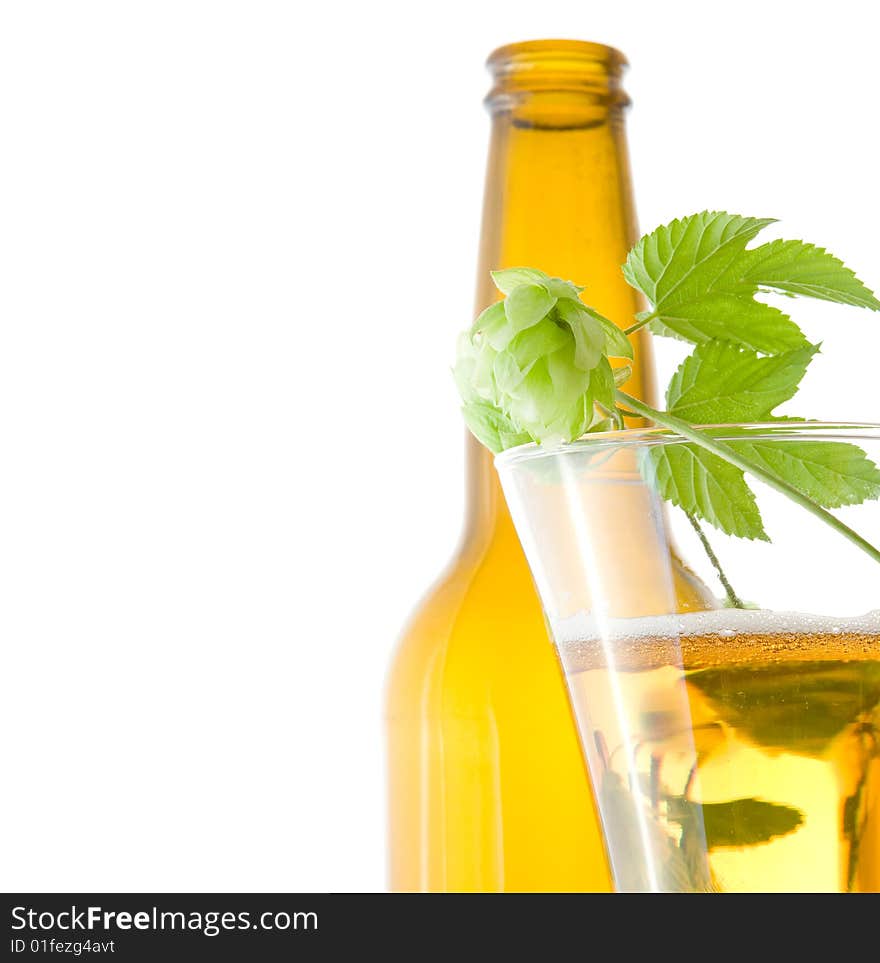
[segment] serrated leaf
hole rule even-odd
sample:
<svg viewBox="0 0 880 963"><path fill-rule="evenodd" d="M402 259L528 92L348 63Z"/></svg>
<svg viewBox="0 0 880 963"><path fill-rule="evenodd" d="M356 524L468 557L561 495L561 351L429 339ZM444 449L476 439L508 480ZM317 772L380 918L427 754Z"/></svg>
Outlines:
<svg viewBox="0 0 880 963"><path fill-rule="evenodd" d="M745 247L772 219L747 218L722 212L703 212L666 224L640 240L629 254L623 271L628 282L647 296L653 308L655 333L670 334L697 343L715 339L726 340L765 354L783 353L807 344L797 325L779 309L754 299L760 288L782 293L807 296L880 309L880 304L847 267L823 250L799 241L772 242L749 251Z"/></svg>
<svg viewBox="0 0 880 963"><path fill-rule="evenodd" d="M511 447L532 441L527 433L519 431L505 415L489 404L480 402L472 402L462 407L462 414L469 429L480 442L496 454Z"/></svg>
<svg viewBox="0 0 880 963"><path fill-rule="evenodd" d="M667 411L693 424L715 424L762 421L768 419L775 408L792 397L819 347L811 345L775 356L761 357L756 353L726 342L711 341L697 346L672 377L666 393Z"/></svg>
<svg viewBox="0 0 880 963"><path fill-rule="evenodd" d="M749 251L739 270L740 281L750 286L755 285L782 293L805 296L880 311L880 302L844 263L822 248L797 240L775 240Z"/></svg>
<svg viewBox="0 0 880 963"><path fill-rule="evenodd" d="M789 483L823 507L833 508L857 504L880 497L880 470L857 445L832 441L755 439L751 440L727 440L724 444L747 459Z"/></svg>
<svg viewBox="0 0 880 963"><path fill-rule="evenodd" d="M651 323L650 328L656 334L664 334L670 331L679 338L696 344L711 340L725 340L752 350L768 354L782 353L805 346L809 343L797 325L783 312L776 307L753 300L748 297L721 292L705 293L691 301L664 305L660 311L658 321Z"/></svg>
<svg viewBox="0 0 880 963"><path fill-rule="evenodd" d="M712 453L692 444L665 444L647 448L641 454L639 462L642 473L648 483L665 499L676 505L692 516L702 519L725 533L748 539L768 540L754 496L747 484L742 471Z"/></svg>
<svg viewBox="0 0 880 963"><path fill-rule="evenodd" d="M721 847L742 847L763 843L777 837L787 835L799 828L805 822L803 813L795 808L754 798L742 798L720 803L697 803L677 797L668 799L669 819L684 825L701 820L705 834L706 846L709 850Z"/></svg>
<svg viewBox="0 0 880 963"><path fill-rule="evenodd" d="M759 219L719 212L704 211L671 222L642 237L629 253L623 269L627 282L643 292L652 304L656 306L670 300L687 300L706 291L724 272L730 263L763 228L772 223L774 219Z"/></svg>
<svg viewBox="0 0 880 963"><path fill-rule="evenodd" d="M535 324L546 316L554 307L557 299L549 293L544 285L534 284L523 284L514 288L504 301L504 311L508 322L513 332L519 332Z"/></svg>

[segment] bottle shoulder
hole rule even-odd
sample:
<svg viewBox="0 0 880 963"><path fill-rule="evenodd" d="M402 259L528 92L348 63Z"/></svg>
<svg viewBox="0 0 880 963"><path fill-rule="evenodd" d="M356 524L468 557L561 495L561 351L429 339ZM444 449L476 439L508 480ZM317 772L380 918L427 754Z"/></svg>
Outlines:
<svg viewBox="0 0 880 963"><path fill-rule="evenodd" d="M429 680L443 680L443 687L453 685L457 677L466 677L474 683L481 678L487 686L519 662L528 663L534 650L540 647L542 657L549 643L539 602L526 561L519 544L497 533L486 544L464 545L413 611L400 636L388 677L388 693L392 700L395 693L411 693L420 683L427 685Z"/></svg>

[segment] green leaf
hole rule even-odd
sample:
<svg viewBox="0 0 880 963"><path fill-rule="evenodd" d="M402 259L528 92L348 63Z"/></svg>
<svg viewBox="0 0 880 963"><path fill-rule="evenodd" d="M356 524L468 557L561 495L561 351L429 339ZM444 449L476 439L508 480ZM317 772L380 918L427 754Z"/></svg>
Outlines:
<svg viewBox="0 0 880 963"><path fill-rule="evenodd" d="M530 435L518 430L514 424L501 412L488 403L472 402L462 407L462 414L469 429L480 442L496 454L511 447L531 441Z"/></svg>
<svg viewBox="0 0 880 963"><path fill-rule="evenodd" d="M745 297L722 292L714 292L701 295L688 302L666 304L657 311L658 320L649 325L655 334L670 335L689 342L699 343L711 340L725 340L762 353L773 354L792 350L808 345L808 341L795 323L783 312L777 308Z"/></svg>
<svg viewBox="0 0 880 963"><path fill-rule="evenodd" d="M692 444L665 444L647 448L641 453L640 468L645 479L661 496L691 515L704 520L728 534L748 539L768 540L754 496L747 484L742 471L714 454Z"/></svg>
<svg viewBox="0 0 880 963"><path fill-rule="evenodd" d="M774 220L744 217L723 212L704 211L669 223L642 237L628 255L623 270L627 281L645 294L653 305L682 302L706 292L724 273L733 259L740 255L747 243Z"/></svg>
<svg viewBox="0 0 880 963"><path fill-rule="evenodd" d="M844 264L821 248L798 241L775 241L747 251L746 245L773 219L748 218L722 212L701 212L660 227L636 243L623 268L627 282L645 294L652 306L652 327L656 333L669 334L696 343L717 339L726 340L758 352L775 355L807 344L799 328L783 311L754 299L759 290L812 297L880 310L880 303Z"/></svg>
<svg viewBox="0 0 880 963"><path fill-rule="evenodd" d="M672 377L666 393L667 411L693 424L717 424L760 421L767 420L776 407L794 395L818 347L808 346L771 357L761 357L756 353L723 341L709 341L697 346Z"/></svg>
<svg viewBox="0 0 880 963"><path fill-rule="evenodd" d="M763 843L777 837L787 835L799 828L804 822L804 814L795 808L754 798L743 798L721 803L697 803L677 797L668 799L669 819L684 825L701 818L705 833L706 846L709 850L721 847L742 847Z"/></svg>
<svg viewBox="0 0 880 963"><path fill-rule="evenodd" d="M880 302L844 263L822 248L796 240L776 240L749 251L738 271L740 282L748 287L755 285L785 294L806 296L838 303L880 310Z"/></svg>
<svg viewBox="0 0 880 963"><path fill-rule="evenodd" d="M880 470L857 445L836 441L752 439L726 441L727 446L790 484L825 508L833 508L857 504L880 497Z"/></svg>
<svg viewBox="0 0 880 963"><path fill-rule="evenodd" d="M695 343L715 339L728 340L768 354L792 349L806 343L797 326L782 311L753 300L753 291L736 283L724 285L723 281L732 263L744 256L746 246L772 219L747 218L722 212L702 212L664 225L642 238L631 251L624 266L624 275L631 285L644 293L652 305L656 333L669 333Z"/></svg>
<svg viewBox="0 0 880 963"><path fill-rule="evenodd" d="M543 285L535 284L526 284L515 287L503 302L506 318L514 332L519 332L535 324L546 316L554 307L557 299L551 295Z"/></svg>
<svg viewBox="0 0 880 963"><path fill-rule="evenodd" d="M693 516L705 520L727 534L745 538L767 540L756 501L743 472L712 453L688 443L652 447L643 453L640 464L644 476L660 495ZM844 442L790 439L741 439L725 437L725 446L792 486L824 508L835 508L880 498L880 470L858 446Z"/></svg>

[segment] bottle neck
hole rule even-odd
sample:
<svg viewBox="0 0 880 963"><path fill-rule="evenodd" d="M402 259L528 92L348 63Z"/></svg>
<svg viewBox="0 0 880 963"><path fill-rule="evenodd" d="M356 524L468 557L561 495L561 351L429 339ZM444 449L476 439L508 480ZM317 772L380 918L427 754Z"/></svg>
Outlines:
<svg viewBox="0 0 880 963"><path fill-rule="evenodd" d="M485 190L476 302L478 312L500 297L492 284L489 271L512 266L531 266L584 286L583 299L624 328L642 307L636 293L626 284L620 268L637 236L623 118L627 101L618 83L623 57L599 45L548 41L503 48L489 59L496 83L487 100L492 122ZM470 527L499 534L513 531L490 453L469 436L467 450ZM637 396L653 401L653 369L647 337L642 331L634 339L633 375L627 389Z"/></svg>

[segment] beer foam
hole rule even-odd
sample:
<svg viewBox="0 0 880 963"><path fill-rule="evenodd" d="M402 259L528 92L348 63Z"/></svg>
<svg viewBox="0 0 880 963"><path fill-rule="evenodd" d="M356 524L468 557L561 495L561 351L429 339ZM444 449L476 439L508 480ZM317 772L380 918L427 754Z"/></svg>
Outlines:
<svg viewBox="0 0 880 963"><path fill-rule="evenodd" d="M757 609L721 609L680 614L627 618L610 618L591 613L582 612L565 619L551 620L551 628L557 645L596 640L668 638L695 636L712 636L731 639L741 635L880 635L880 608L857 616L841 617L815 615L806 613Z"/></svg>

